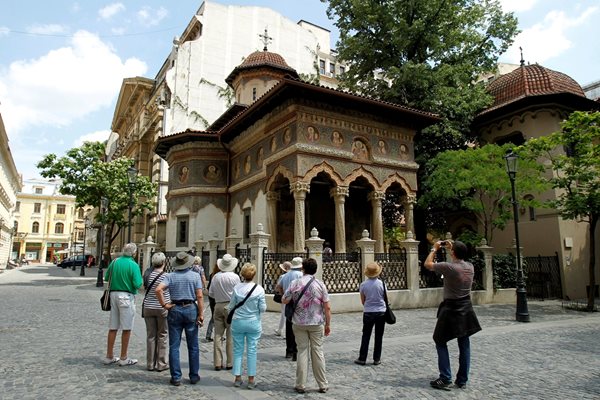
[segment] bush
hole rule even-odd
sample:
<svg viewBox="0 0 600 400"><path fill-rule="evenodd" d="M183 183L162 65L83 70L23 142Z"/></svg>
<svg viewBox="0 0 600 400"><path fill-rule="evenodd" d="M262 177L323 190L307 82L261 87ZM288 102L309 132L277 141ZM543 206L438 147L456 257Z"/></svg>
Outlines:
<svg viewBox="0 0 600 400"><path fill-rule="evenodd" d="M493 256L492 266L493 270L493 275L494 289L512 288L516 288L516 267L514 255L502 255L498 254Z"/></svg>

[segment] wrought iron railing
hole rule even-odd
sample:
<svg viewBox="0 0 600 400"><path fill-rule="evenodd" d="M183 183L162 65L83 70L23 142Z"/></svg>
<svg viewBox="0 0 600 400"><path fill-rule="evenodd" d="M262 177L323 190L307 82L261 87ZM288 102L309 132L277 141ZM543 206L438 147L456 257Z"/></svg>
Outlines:
<svg viewBox="0 0 600 400"><path fill-rule="evenodd" d="M558 253L553 256L541 256L523 257L523 269L526 280L527 292L529 297L542 299L547 298L562 298L562 291Z"/></svg>
<svg viewBox="0 0 600 400"><path fill-rule="evenodd" d="M359 286L363 279L361 250L359 248L357 251L348 253L334 253L329 256L327 261L323 261L323 269L322 273L323 281L329 293L354 293L359 291Z"/></svg>
<svg viewBox="0 0 600 400"><path fill-rule="evenodd" d="M266 294L274 294L275 287L279 278L283 272L279 266L281 264L286 261L291 261L294 257L308 258L309 254L308 250L304 253L269 253L266 248L263 248L262 280L261 284Z"/></svg>
<svg viewBox="0 0 600 400"><path fill-rule="evenodd" d="M420 268L419 275L419 288L435 288L443 286L443 281L442 276L438 274L425 268L423 265L427 256L430 253L419 253L419 264ZM446 252L444 248L441 248L436 254L435 260L446 260Z"/></svg>
<svg viewBox="0 0 600 400"><path fill-rule="evenodd" d="M375 253L375 260L382 268L381 276L384 280L388 290L395 290L406 289L408 288L407 281L407 262L406 249L403 248L397 251L386 253Z"/></svg>

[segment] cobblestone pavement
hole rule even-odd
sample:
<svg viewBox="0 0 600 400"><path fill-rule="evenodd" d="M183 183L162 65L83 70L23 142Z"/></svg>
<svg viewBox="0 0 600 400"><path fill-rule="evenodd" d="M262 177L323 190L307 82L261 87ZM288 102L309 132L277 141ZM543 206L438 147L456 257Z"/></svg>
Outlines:
<svg viewBox="0 0 600 400"><path fill-rule="evenodd" d="M140 359L140 364L130 367L106 366L99 363L105 352L108 314L99 309L101 289L95 287L96 269L89 270L86 277L79 277L79 271L63 270L53 265L32 265L0 273L0 298L2 310L0 324L0 399L109 399L116 398L139 399L191 399L265 399L269 398L376 399L600 399L600 315L566 310L557 301L529 302L531 323L514 322L515 305L488 305L475 307L484 331L472 337L472 369L467 389L445 392L430 388L428 382L436 376L436 352L431 338L435 321L435 309L396 310L398 324L385 327L383 364L360 366L353 364L360 343L361 313L333 314L332 335L325 340L325 351L330 392L319 395L313 378L309 373L308 394L302 395L294 393L295 364L283 358L286 342L272 333L279 315L267 312L263 321L264 334L260 342L257 387L254 391L233 388L230 371L213 371L212 366L212 344L201 340L201 382L194 386L185 381L181 387L170 387L168 372L149 372L145 370L145 325L138 314L130 345L130 356ZM450 342L453 371L456 371L457 348L455 342ZM184 377L187 373L187 360L182 360Z"/></svg>

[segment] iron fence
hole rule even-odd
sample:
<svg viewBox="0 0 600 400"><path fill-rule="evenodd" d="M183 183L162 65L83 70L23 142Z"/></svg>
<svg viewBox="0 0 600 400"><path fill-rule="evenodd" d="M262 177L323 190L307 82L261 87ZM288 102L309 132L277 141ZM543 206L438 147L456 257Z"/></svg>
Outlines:
<svg viewBox="0 0 600 400"><path fill-rule="evenodd" d="M434 272L429 270L423 266L423 264L429 253L427 252L419 252L419 288L435 288L443 286L443 280L442 276ZM437 261L441 261L446 260L446 252L445 248L441 248L436 252L435 259Z"/></svg>
<svg viewBox="0 0 600 400"><path fill-rule="evenodd" d="M397 251L386 253L375 253L375 261L382 267L382 271L381 275L384 280L388 290L395 290L406 289L408 288L407 281L407 262L406 249L403 248Z"/></svg>
<svg viewBox="0 0 600 400"><path fill-rule="evenodd" d="M294 257L308 258L309 254L308 250L304 253L271 253L267 252L267 248L263 248L262 280L261 284L266 294L274 294L275 287L279 278L283 272L279 266L281 264L286 261L291 261Z"/></svg>
<svg viewBox="0 0 600 400"><path fill-rule="evenodd" d="M541 256L523 257L523 269L526 279L528 297L541 299L548 298L562 298L562 291L558 253L553 256Z"/></svg>
<svg viewBox="0 0 600 400"><path fill-rule="evenodd" d="M359 291L359 286L363 279L361 250L359 248L357 251L348 253L334 253L329 256L327 261L323 261L323 269L322 273L323 281L326 286L329 293L354 293Z"/></svg>

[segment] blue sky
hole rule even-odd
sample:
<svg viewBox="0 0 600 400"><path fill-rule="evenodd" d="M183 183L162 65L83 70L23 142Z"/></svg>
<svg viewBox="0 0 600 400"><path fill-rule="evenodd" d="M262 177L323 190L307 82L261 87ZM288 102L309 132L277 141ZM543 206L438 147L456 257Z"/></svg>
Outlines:
<svg viewBox="0 0 600 400"><path fill-rule="evenodd" d="M157 0L131 0L109 1L86 0L20 1L0 0L0 108L17 168L26 180L40 175L34 165L46 154L55 153L60 156L67 150L80 144L85 140L104 140L108 135L122 78L134 76L154 77L171 49L173 37L181 33L201 4L200 0L161 1ZM583 85L599 80L600 51L597 39L600 35L600 3L596 0L500 0L505 10L514 11L519 19L522 32L500 62L519 63L518 46L523 47L525 60L532 63L537 62L549 68L566 73ZM331 30L335 41L335 28L325 13L326 5L318 0L219 0L221 4L262 6L272 8L295 22L303 19Z"/></svg>

